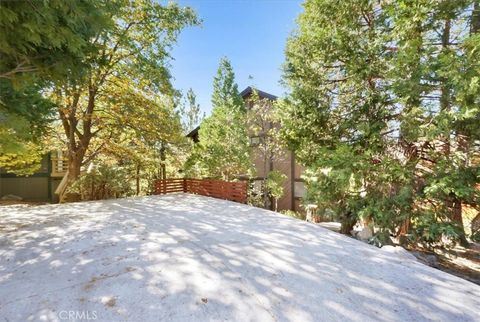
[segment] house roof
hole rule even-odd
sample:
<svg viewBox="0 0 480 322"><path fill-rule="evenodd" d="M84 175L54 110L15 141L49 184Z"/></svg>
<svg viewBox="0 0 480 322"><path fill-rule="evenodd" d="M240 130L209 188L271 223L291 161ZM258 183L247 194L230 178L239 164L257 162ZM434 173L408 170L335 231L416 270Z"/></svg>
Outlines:
<svg viewBox="0 0 480 322"><path fill-rule="evenodd" d="M276 96L260 90L252 88L253 87L249 86L243 90L240 94L243 99L244 99L253 93L254 91L255 90L261 98L264 98L272 100L276 100L278 97ZM199 125L188 133L186 136L187 137L191 138L194 142L198 142L199 140L199 133L200 125Z"/></svg>
<svg viewBox="0 0 480 322"><path fill-rule="evenodd" d="M186 137L190 137L194 142L198 142L198 134L200 127L201 126L197 126L197 127L190 131L186 136Z"/></svg>
<svg viewBox="0 0 480 322"><path fill-rule="evenodd" d="M278 97L274 95L268 93L255 88L255 89L251 87L252 86L249 86L243 90L240 94L242 97L243 98L244 98L252 94L254 90L257 90L256 91L261 98L265 98L273 100L276 100Z"/></svg>

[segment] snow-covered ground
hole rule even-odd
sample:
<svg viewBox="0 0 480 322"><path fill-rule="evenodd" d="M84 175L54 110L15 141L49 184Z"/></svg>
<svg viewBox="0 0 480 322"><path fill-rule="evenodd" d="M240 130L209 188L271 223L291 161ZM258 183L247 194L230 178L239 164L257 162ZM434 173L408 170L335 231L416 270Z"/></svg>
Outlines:
<svg viewBox="0 0 480 322"><path fill-rule="evenodd" d="M187 194L172 195L32 207L0 206L0 321L70 321L74 320L119 321L336 321L341 320L364 321L416 321L427 320L450 321L480 321L480 286L426 266L410 259L397 256L315 225L237 203Z"/></svg>

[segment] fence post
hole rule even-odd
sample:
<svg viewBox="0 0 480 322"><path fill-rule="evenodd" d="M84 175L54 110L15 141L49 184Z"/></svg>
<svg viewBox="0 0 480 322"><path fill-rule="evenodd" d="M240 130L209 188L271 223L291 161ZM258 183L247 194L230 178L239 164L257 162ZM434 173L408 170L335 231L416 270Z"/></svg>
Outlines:
<svg viewBox="0 0 480 322"><path fill-rule="evenodd" d="M247 204L248 192L248 185L247 181L244 181L243 184L243 203Z"/></svg>
<svg viewBox="0 0 480 322"><path fill-rule="evenodd" d="M187 191L187 179L183 178L183 192L186 193Z"/></svg>

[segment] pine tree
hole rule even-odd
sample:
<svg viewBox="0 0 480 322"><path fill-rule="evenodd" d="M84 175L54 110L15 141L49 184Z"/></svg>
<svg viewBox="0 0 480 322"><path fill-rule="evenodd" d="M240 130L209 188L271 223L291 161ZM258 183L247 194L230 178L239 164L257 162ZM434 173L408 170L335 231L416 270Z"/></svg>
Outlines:
<svg viewBox="0 0 480 322"><path fill-rule="evenodd" d="M308 1L305 5L305 11L299 19L299 29L296 35L289 40L284 79L293 91L281 106L282 132L301 162L310 166L309 172L315 179L310 182L310 196L324 207L334 209L342 223L342 232L348 233L361 215L366 218L373 217L372 208L386 208L387 197L377 200L376 205L368 202L374 199L365 198L366 195L381 196L383 190L389 190L383 169L392 161L386 158L379 166L378 160L385 148L389 120L393 111L389 105L383 80L386 68L385 60L388 53L382 42L385 35L386 24L384 16L373 3L352 1ZM332 18L331 12L337 13Z"/></svg>
<svg viewBox="0 0 480 322"><path fill-rule="evenodd" d="M438 241L442 235L465 242L461 218L462 203L478 207L479 196L475 186L480 181L478 163L472 162L479 150L478 139L480 128L478 106L478 50L480 43L475 31L477 1L396 1L392 2L311 0L305 3L305 12L300 16L298 30L288 41L284 80L291 90L291 94L278 106L283 125L282 135L303 164L307 165L307 196L325 209L333 209L342 221L342 231L346 233L360 219L373 220L380 232L378 237L384 241L392 234L410 233L427 242Z"/></svg>
<svg viewBox="0 0 480 322"><path fill-rule="evenodd" d="M226 58L222 58L218 70L213 82L212 107L212 115L208 117L201 123L199 133L200 143L195 146L195 150L187 165L190 173L197 171L198 174L205 177L220 178L227 180L231 180L236 178L241 175L247 175L251 168L249 152L249 144L248 135L246 127L246 109L235 82L235 76L230 62Z"/></svg>

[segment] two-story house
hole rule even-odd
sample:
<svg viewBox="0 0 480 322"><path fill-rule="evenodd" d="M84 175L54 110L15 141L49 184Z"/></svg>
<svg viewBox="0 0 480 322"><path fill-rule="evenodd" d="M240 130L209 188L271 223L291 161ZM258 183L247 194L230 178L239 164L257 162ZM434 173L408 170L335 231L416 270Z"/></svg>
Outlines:
<svg viewBox="0 0 480 322"><path fill-rule="evenodd" d="M278 210L286 210L303 211L301 204L301 200L305 192L304 183L301 177L304 168L296 162L294 153L285 149L280 149L275 153L273 157L266 157L264 150L262 147L261 142L264 138L265 133L255 133L249 129L250 141L252 152L251 157L256 171L256 176L254 179L254 186L260 186L270 171L277 170L286 175L287 179L284 185L284 196L278 200ZM255 89L248 87L240 93L248 108L252 108L251 99ZM261 100L274 102L278 97L260 90L256 90L257 94ZM199 136L199 126L186 135L196 142L202 139ZM282 124L275 124L270 122L264 125L269 130L277 128Z"/></svg>

